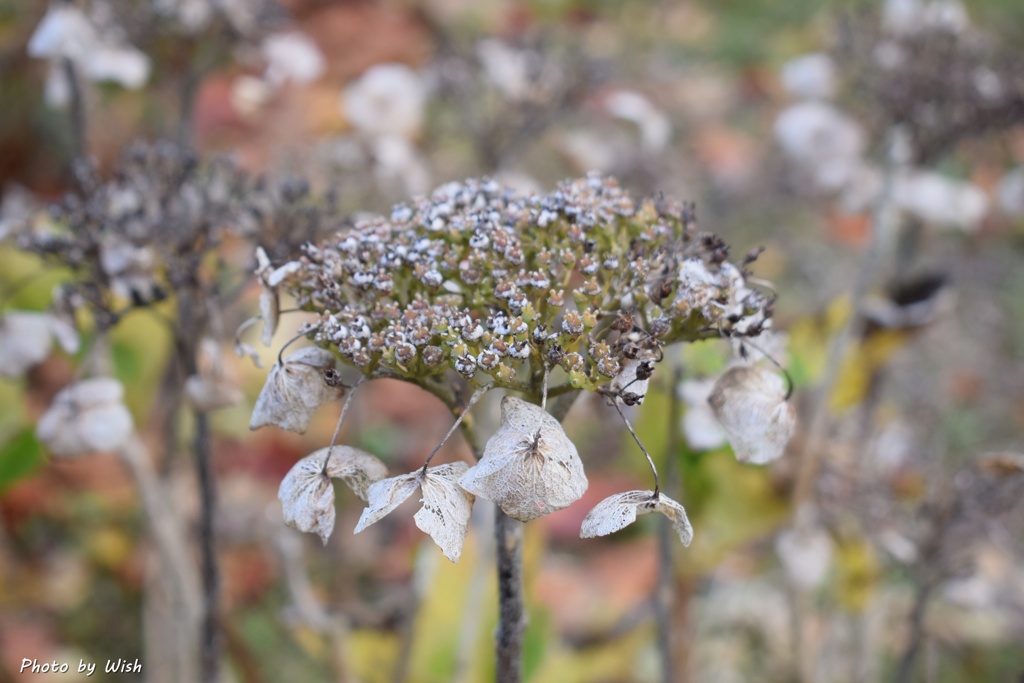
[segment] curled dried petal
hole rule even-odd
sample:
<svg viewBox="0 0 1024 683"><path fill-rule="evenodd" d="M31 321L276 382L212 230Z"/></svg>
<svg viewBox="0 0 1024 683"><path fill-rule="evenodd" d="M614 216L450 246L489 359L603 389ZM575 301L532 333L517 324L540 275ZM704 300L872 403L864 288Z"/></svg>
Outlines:
<svg viewBox="0 0 1024 683"><path fill-rule="evenodd" d="M636 521L637 516L657 512L666 515L684 546L689 546L693 536L693 530L683 506L663 494L647 490L634 490L613 495L601 501L586 516L582 524L580 535L582 539L608 535L621 529Z"/></svg>
<svg viewBox="0 0 1024 683"><path fill-rule="evenodd" d="M566 507L580 498L586 490L588 483L577 451L557 420L539 406L506 395L502 402L502 424L486 444L482 459L461 478L460 485L469 492L498 504L506 515L522 521L527 521Z"/></svg>
<svg viewBox="0 0 1024 683"><path fill-rule="evenodd" d="M769 369L757 366L736 366L725 372L717 381L708 400L716 416L724 428L738 460L758 464L765 464L780 457L795 428L795 410L786 400L787 386L781 377Z"/></svg>
<svg viewBox="0 0 1024 683"><path fill-rule="evenodd" d="M287 525L304 532L317 533L325 545L333 529L335 521L334 490L331 479L340 477L361 499L366 500L368 486L386 476L387 468L379 459L361 450L346 446L333 446L315 452L297 462L283 479L279 489L278 496L282 503L284 519Z"/></svg>
<svg viewBox="0 0 1024 683"><path fill-rule="evenodd" d="M314 411L323 404L338 399L344 394L345 388L329 386L324 379L324 373L335 367L335 357L328 351L315 347L303 347L272 367L265 384L256 402L250 424L250 429L256 429L265 425L274 424L286 430L301 433L305 432Z"/></svg>

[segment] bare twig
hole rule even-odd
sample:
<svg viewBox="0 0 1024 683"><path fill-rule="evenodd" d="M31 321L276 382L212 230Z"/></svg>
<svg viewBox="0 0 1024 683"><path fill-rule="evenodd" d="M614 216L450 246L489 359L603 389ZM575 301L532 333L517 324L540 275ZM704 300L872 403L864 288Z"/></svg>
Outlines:
<svg viewBox="0 0 1024 683"><path fill-rule="evenodd" d="M521 679L521 662L522 644L525 625L522 566L523 523L507 516L500 509L496 509L495 532L499 597L499 621L497 635L497 683L518 683Z"/></svg>

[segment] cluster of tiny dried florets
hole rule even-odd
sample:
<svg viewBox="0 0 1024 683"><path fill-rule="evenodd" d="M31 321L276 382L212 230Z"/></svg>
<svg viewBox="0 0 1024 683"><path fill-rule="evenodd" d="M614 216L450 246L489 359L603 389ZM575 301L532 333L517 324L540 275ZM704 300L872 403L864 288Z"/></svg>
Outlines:
<svg viewBox="0 0 1024 683"><path fill-rule="evenodd" d="M715 236L695 231L692 209L654 199L635 201L612 179L594 175L564 183L549 195L520 195L488 179L445 184L430 195L396 206L388 218L369 219L319 245L307 245L302 258L279 277L281 289L293 295L301 308L319 315L306 329L311 339L370 377L391 375L416 382L452 369L475 386L489 385L536 393L544 366L563 369L570 388L592 391L609 384L628 364L641 369L635 379L646 379L664 344L707 337L757 335L769 322L772 298L746 285L743 269L728 261L728 248Z"/></svg>
<svg viewBox="0 0 1024 683"><path fill-rule="evenodd" d="M192 152L171 142L136 144L128 147L111 179L103 181L95 165L81 160L75 168L76 190L50 208L49 216L28 218L13 236L19 248L72 268L76 275L60 291L55 305L64 310L88 307L101 331L115 324L124 310L151 304L184 287L215 291L225 275L223 258L210 259L226 238L233 237L274 244L279 254L328 231L332 202L312 200L306 182L289 176L275 181L247 176L226 159L202 165Z"/></svg>

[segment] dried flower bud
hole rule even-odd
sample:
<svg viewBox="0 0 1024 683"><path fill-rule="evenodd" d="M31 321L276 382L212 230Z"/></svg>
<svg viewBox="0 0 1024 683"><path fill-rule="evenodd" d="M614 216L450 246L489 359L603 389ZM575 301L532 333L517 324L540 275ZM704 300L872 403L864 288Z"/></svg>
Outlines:
<svg viewBox="0 0 1024 683"><path fill-rule="evenodd" d="M458 562L467 532L474 496L461 488L457 482L469 468L465 462L456 462L428 468L425 474L422 469L411 473L378 481L369 487L367 499L368 504L360 518L354 532L359 533L391 512L412 495L417 488L422 488L422 507L414 516L417 527L429 535L441 549L444 555L453 562Z"/></svg>
<svg viewBox="0 0 1024 683"><path fill-rule="evenodd" d="M539 406L506 395L502 401L501 426L487 442L482 459L459 480L462 487L473 494L497 503L507 515L524 522L563 508L580 498L587 488L587 480L577 451L557 420Z"/></svg>
<svg viewBox="0 0 1024 683"><path fill-rule="evenodd" d="M133 432L132 416L123 403L123 386L116 380L107 376L79 381L67 387L57 394L49 409L44 413L37 424L36 435L56 456L72 457L100 451L112 451L125 444Z"/></svg>
<svg viewBox="0 0 1024 683"><path fill-rule="evenodd" d="M580 538L589 538L608 535L621 529L636 521L637 516L657 512L666 515L684 546L689 546L693 536L693 530L683 506L663 494L645 490L634 490L613 495L601 501L588 513L581 525Z"/></svg>
<svg viewBox="0 0 1024 683"><path fill-rule="evenodd" d="M635 359L626 360L618 374L612 379L610 386L611 392L621 397L626 405L636 405L642 402L648 390L651 373L651 361Z"/></svg>
<svg viewBox="0 0 1024 683"><path fill-rule="evenodd" d="M250 424L250 429L256 429L265 425L272 424L289 431L303 433L307 428L313 412L323 404L340 398L344 393L344 387L330 387L324 380L324 375L327 370L335 368L335 358L333 354L317 347L304 347L286 357L283 362L274 365L256 402Z"/></svg>
<svg viewBox="0 0 1024 683"><path fill-rule="evenodd" d="M717 381L708 400L716 416L723 426L737 458L742 462L765 464L781 456L795 428L795 410L786 400L787 385L778 374L760 366L736 366L725 372Z"/></svg>

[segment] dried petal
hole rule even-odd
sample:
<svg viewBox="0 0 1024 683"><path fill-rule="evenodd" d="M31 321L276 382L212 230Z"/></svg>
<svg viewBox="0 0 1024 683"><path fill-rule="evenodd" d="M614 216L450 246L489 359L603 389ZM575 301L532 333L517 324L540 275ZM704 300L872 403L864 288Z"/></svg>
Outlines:
<svg viewBox="0 0 1024 683"><path fill-rule="evenodd" d="M370 487L368 494L369 504L363 513L355 530L355 534L384 517L406 500L418 486L422 489L422 507L414 516L417 527L429 535L441 549L444 555L453 562L458 562L467 532L474 496L460 487L457 480L468 470L468 465L462 461L428 468L425 474L422 470L377 482Z"/></svg>
<svg viewBox="0 0 1024 683"><path fill-rule="evenodd" d="M415 490L420 487L423 476L422 470L417 470L411 473L381 480L371 485L367 492L368 505L364 510L353 532L358 533L386 516L412 495Z"/></svg>
<svg viewBox="0 0 1024 683"><path fill-rule="evenodd" d="M714 385L714 380L710 379L686 380L679 385L678 392L686 407L682 423L683 433L689 446L695 450L710 450L719 448L727 443L727 436L712 410L708 400Z"/></svg>
<svg viewBox="0 0 1024 683"><path fill-rule="evenodd" d="M455 462L429 468L422 484L422 507L414 516L417 526L431 537L450 561L457 562L460 557L463 544L468 531L470 515L475 497L460 487L457 480L470 468L466 462Z"/></svg>
<svg viewBox="0 0 1024 683"><path fill-rule="evenodd" d="M506 514L521 521L527 521L566 507L580 498L586 490L588 483L577 451L557 420L539 406L506 395L502 402L502 424L486 444L482 460L467 471L460 481L462 487L473 494L497 503Z"/></svg>
<svg viewBox="0 0 1024 683"><path fill-rule="evenodd" d="M582 523L580 537L589 538L608 535L621 529L636 521L637 516L657 512L664 514L668 518L684 546L689 546L693 536L693 530L683 506L663 494L645 490L634 490L613 495L601 501L588 513Z"/></svg>
<svg viewBox="0 0 1024 683"><path fill-rule="evenodd" d="M37 437L57 456L71 457L99 451L109 451L120 448L133 434L133 421L130 413L123 403L123 387L116 379L101 377L80 381L67 387L58 393L49 409L39 420L36 430Z"/></svg>
<svg viewBox="0 0 1024 683"><path fill-rule="evenodd" d="M286 430L301 433L305 432L314 411L323 404L340 398L344 393L344 387L331 387L324 382L324 372L335 367L335 357L328 351L315 347L305 347L291 354L281 362L274 365L256 402L250 424L250 429L256 429L265 425L274 424Z"/></svg>
<svg viewBox="0 0 1024 683"><path fill-rule="evenodd" d="M780 533L776 540L775 549L788 578L793 585L805 589L811 589L820 585L826 577L832 558L833 544L830 536L822 529L789 529Z"/></svg>
<svg viewBox="0 0 1024 683"><path fill-rule="evenodd" d="M716 416L724 428L738 460L758 464L765 464L780 457L795 428L795 410L786 400L787 387L783 379L769 369L757 366L736 366L725 372L718 380L708 400Z"/></svg>
<svg viewBox="0 0 1024 683"><path fill-rule="evenodd" d="M277 288L289 274L297 272L300 266L299 262L289 262L278 268L274 269L263 247L258 247L256 252L258 264L255 272L263 289L260 296L260 312L264 323L261 335L261 340L264 345L270 346L279 321L280 307L280 299Z"/></svg>
<svg viewBox="0 0 1024 683"><path fill-rule="evenodd" d="M379 459L363 451L347 446L335 446L319 450L297 462L285 477L280 485L278 496L282 503L285 523L301 531L317 533L325 545L333 529L335 521L334 489L330 478L341 478L361 499L366 500L368 486L386 476L387 468Z"/></svg>

